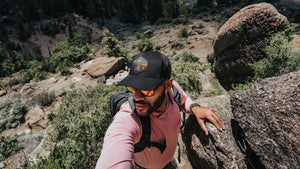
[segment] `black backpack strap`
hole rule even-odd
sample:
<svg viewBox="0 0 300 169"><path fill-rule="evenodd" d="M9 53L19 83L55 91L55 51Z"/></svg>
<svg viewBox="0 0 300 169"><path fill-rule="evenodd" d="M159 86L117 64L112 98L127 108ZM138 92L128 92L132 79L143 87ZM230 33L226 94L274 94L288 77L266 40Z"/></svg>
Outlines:
<svg viewBox="0 0 300 169"><path fill-rule="evenodd" d="M180 128L181 130L184 127L186 118L186 113L184 109L182 108L181 103L181 96L177 88L173 85L172 87L174 98L175 101L179 108L182 113L183 118L182 120L182 124ZM180 148L181 150L179 142L177 143L178 147L178 160L180 164L181 162L181 153Z"/></svg>
<svg viewBox="0 0 300 169"><path fill-rule="evenodd" d="M134 153L141 152L145 147L149 147L153 146L158 148L161 152L161 154L163 153L166 147L166 142L163 143L165 144L161 144L156 142L152 142L150 141L151 131L151 120L149 116L139 116L136 111L134 103L132 96L129 96L128 99L130 106L132 110L138 117L142 125L142 135L139 141L139 142L134 145Z"/></svg>
<svg viewBox="0 0 300 169"><path fill-rule="evenodd" d="M158 148L161 152L161 155L163 153L166 148L166 139L163 144L155 142L151 142L151 140L147 146L148 147L149 147L153 146Z"/></svg>
<svg viewBox="0 0 300 169"><path fill-rule="evenodd" d="M180 129L182 129L185 124L186 117L186 113L185 111L181 106L181 96L177 88L173 85L172 88L174 96L174 99L183 115L182 125L181 125Z"/></svg>
<svg viewBox="0 0 300 169"><path fill-rule="evenodd" d="M117 93L113 95L110 98L110 103L109 101L110 109L110 110L112 117L114 117L116 113L120 110L121 105L127 101L129 96L132 94L129 93Z"/></svg>

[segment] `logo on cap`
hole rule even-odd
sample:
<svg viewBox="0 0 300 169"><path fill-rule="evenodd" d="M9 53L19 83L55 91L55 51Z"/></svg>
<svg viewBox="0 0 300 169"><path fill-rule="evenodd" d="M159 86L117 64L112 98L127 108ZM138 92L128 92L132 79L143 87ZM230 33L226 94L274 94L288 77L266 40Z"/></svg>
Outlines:
<svg viewBox="0 0 300 169"><path fill-rule="evenodd" d="M148 63L143 57L141 57L137 58L133 63L133 67L136 74L137 73L143 71L147 69Z"/></svg>

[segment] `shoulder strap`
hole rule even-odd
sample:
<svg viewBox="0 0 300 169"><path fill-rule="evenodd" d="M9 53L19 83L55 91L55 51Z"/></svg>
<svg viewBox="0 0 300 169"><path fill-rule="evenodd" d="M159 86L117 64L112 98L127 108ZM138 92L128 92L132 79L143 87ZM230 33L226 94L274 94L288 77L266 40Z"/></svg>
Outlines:
<svg viewBox="0 0 300 169"><path fill-rule="evenodd" d="M182 114L183 119L182 120L182 124L180 128L181 130L184 127L186 118L186 113L184 109L182 108L181 103L181 96L177 88L173 85L172 88L174 96L174 99L179 108L183 115ZM181 150L179 142L177 143L178 147L178 160L180 164L181 162Z"/></svg>
<svg viewBox="0 0 300 169"><path fill-rule="evenodd" d="M181 125L180 129L182 129L185 124L186 117L186 113L184 109L182 108L181 103L181 96L177 88L173 85L172 88L174 96L174 99L183 115L182 125Z"/></svg>
<svg viewBox="0 0 300 169"><path fill-rule="evenodd" d="M110 110L112 117L114 117L116 113L120 110L121 105L127 101L129 96L130 96L130 93L117 93L113 95L110 98L110 103L109 101L110 109Z"/></svg>

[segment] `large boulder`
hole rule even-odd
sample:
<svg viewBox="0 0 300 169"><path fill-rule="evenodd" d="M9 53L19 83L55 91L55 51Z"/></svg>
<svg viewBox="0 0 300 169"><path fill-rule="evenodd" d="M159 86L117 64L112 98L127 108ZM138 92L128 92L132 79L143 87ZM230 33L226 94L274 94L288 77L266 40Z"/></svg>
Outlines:
<svg viewBox="0 0 300 169"><path fill-rule="evenodd" d="M265 48L272 34L282 32L288 27L289 23L286 17L282 15L269 3L260 3L258 4L250 5L242 9L231 17L220 29L217 35L213 45L214 52L209 56L211 61L215 63L214 69L217 75L224 84L241 83L247 80L253 76L253 71L248 63L252 63L266 57L265 53L263 52L263 48Z"/></svg>
<svg viewBox="0 0 300 169"><path fill-rule="evenodd" d="M0 90L0 97L4 96L8 93L7 92L6 90Z"/></svg>
<svg viewBox="0 0 300 169"><path fill-rule="evenodd" d="M200 103L201 106L213 108L218 115L225 126L225 131L221 132L216 129L214 125L210 123L206 123L207 128L210 134L207 137L198 124L198 123L194 116L189 116L186 122L184 129L181 134L186 149L186 153L191 164L193 168L202 169L226 169L247 168L247 165L245 161L245 156L239 149L233 136L231 128L231 121L233 118L230 107L230 99L229 95L220 95L215 97L203 98L196 102Z"/></svg>
<svg viewBox="0 0 300 169"><path fill-rule="evenodd" d="M26 123L31 129L44 129L48 127L48 120L46 119L46 115L43 110L38 106L34 106L36 107L31 108L28 112L25 117Z"/></svg>
<svg viewBox="0 0 300 169"><path fill-rule="evenodd" d="M96 78L100 76L106 75L107 76L117 72L122 68L124 67L125 59L121 57L116 58L114 57L100 57L96 59L91 61L86 65L88 65L87 69L86 69L89 75Z"/></svg>
<svg viewBox="0 0 300 169"><path fill-rule="evenodd" d="M240 142L245 144L245 149L252 149L265 168L279 169L290 168L299 168L300 160L300 127L299 123L300 119L300 71L283 75L279 77L266 79L256 85L245 91L239 91L234 93L231 98L232 112L236 120L243 131L244 139L245 140Z"/></svg>

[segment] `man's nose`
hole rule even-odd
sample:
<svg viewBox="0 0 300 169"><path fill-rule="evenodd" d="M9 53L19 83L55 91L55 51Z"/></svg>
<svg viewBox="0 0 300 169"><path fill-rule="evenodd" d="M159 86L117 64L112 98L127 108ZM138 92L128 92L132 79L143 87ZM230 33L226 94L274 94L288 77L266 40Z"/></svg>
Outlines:
<svg viewBox="0 0 300 169"><path fill-rule="evenodd" d="M133 97L136 101L143 100L144 100L144 96L145 97L140 91L141 90L137 90L135 91L137 92L133 93Z"/></svg>

